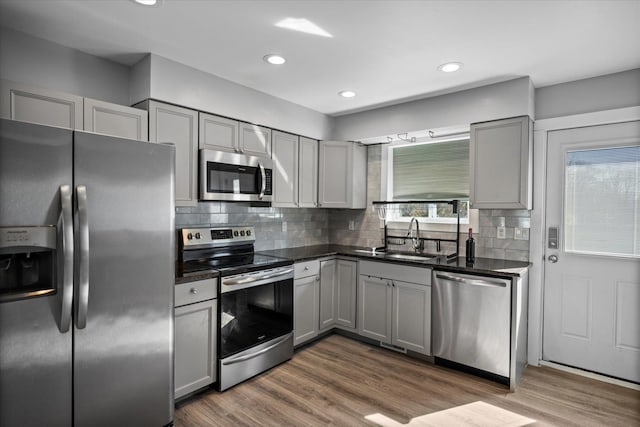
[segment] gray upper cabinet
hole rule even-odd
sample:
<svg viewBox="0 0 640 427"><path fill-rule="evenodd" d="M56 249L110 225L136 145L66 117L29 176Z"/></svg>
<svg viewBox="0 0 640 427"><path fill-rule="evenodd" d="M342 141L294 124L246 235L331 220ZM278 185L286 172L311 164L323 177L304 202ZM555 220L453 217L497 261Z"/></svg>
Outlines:
<svg viewBox="0 0 640 427"><path fill-rule="evenodd" d="M84 129L88 131L112 136L132 139L146 141L148 140L148 115L147 111L136 108L123 106L93 99L88 98L84 98Z"/></svg>
<svg viewBox="0 0 640 427"><path fill-rule="evenodd" d="M3 118L71 129L83 130L83 98L79 96L43 89L6 80L0 80L0 90L2 102L0 106L0 113Z"/></svg>
<svg viewBox="0 0 640 427"><path fill-rule="evenodd" d="M299 182L298 178L299 166L298 156L299 140L299 136L278 131L273 131L272 152L274 167L273 173L274 177L273 189L274 193L272 204L275 207L298 207L298 188Z"/></svg>
<svg viewBox="0 0 640 427"><path fill-rule="evenodd" d="M247 123L240 123L239 143L240 151L245 154L250 155L264 157L271 157L271 129Z"/></svg>
<svg viewBox="0 0 640 427"><path fill-rule="evenodd" d="M367 148L359 144L347 141L320 141L319 150L319 186L318 205L324 208L341 208L366 209L367 159Z"/></svg>
<svg viewBox="0 0 640 427"><path fill-rule="evenodd" d="M174 144L176 148L176 162L175 169L176 173L175 190L176 206L197 206L197 170L198 148L198 112L196 111L154 101L149 101L142 104L148 104L149 122L149 141L153 142Z"/></svg>
<svg viewBox="0 0 640 427"><path fill-rule="evenodd" d="M300 137L299 142L298 202L298 207L316 207L318 198L318 141L310 138Z"/></svg>
<svg viewBox="0 0 640 427"><path fill-rule="evenodd" d="M470 136L470 204L472 208L481 209L485 208L496 209L532 209L532 177L533 121L527 116L506 119L472 124Z"/></svg>
<svg viewBox="0 0 640 427"><path fill-rule="evenodd" d="M237 121L201 112L199 115L199 148L205 148L209 149L233 152L239 152L239 122Z"/></svg>

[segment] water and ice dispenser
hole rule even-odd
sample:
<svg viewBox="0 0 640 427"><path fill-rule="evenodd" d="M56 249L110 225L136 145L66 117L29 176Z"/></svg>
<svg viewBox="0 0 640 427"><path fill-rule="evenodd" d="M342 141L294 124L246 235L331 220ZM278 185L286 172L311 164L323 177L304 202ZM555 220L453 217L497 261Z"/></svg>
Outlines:
<svg viewBox="0 0 640 427"><path fill-rule="evenodd" d="M56 250L57 244L56 226L35 226L31 227L0 227L0 302L4 302L33 297L52 294L56 292L56 263L58 254Z"/></svg>

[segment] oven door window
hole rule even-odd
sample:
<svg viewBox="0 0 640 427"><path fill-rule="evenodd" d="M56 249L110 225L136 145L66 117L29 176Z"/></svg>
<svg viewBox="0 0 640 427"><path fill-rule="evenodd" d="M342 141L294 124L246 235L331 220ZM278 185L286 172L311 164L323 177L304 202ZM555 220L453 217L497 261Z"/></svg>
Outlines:
<svg viewBox="0 0 640 427"><path fill-rule="evenodd" d="M212 193L249 194L260 194L259 181L260 172L258 167L243 166L221 163L211 162L207 162L207 192Z"/></svg>
<svg viewBox="0 0 640 427"><path fill-rule="evenodd" d="M222 359L277 337L290 333L293 329L293 279L289 279L272 283L221 294L220 324L221 328L220 341L220 351Z"/></svg>

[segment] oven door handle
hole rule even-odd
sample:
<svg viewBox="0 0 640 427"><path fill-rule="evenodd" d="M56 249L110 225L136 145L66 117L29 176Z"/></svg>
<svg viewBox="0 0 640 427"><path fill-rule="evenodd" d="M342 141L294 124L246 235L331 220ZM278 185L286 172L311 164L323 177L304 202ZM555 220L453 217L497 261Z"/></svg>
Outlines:
<svg viewBox="0 0 640 427"><path fill-rule="evenodd" d="M273 344L257 352L240 356L227 360L223 361L222 364L226 366L238 363L255 358L281 345L291 338L291 334L287 334L279 340Z"/></svg>
<svg viewBox="0 0 640 427"><path fill-rule="evenodd" d="M273 273L245 277L237 279L233 279L223 280L223 285L237 285L250 283L262 280L270 279L278 277L292 273L294 269L290 268L289 269L283 270Z"/></svg>

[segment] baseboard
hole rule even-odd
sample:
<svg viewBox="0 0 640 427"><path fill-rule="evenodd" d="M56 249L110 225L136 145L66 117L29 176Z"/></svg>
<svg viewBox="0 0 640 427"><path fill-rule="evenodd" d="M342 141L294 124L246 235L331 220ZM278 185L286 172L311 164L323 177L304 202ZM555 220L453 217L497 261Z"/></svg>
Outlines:
<svg viewBox="0 0 640 427"><path fill-rule="evenodd" d="M635 390L640 390L640 384L635 383L615 378L585 370L568 366L553 362L540 360L539 365L547 367L593 379L603 382L612 384Z"/></svg>

